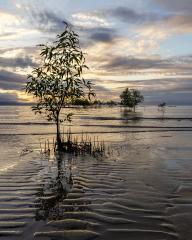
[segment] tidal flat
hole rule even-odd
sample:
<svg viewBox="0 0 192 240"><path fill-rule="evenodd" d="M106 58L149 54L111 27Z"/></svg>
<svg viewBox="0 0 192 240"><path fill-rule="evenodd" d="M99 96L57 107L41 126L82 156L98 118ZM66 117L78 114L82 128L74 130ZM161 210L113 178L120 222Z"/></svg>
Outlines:
<svg viewBox="0 0 192 240"><path fill-rule="evenodd" d="M167 107L165 112L158 111L156 106L139 107L135 113L131 113L126 109L118 107L76 108L65 110L74 113L73 121L60 131L65 133L71 127L72 135L81 141L82 135L91 137L95 144L99 141L105 141L105 152L102 156L80 155L65 154L59 157L61 160L58 165L58 156L44 151L46 141L46 148L51 147L55 133L55 126L32 113L30 107L16 106L0 106L0 113L0 239L24 239L28 240L35 239L61 239L80 240L91 239L106 240L110 239L127 240L154 240L171 239L191 240L192 232L192 156L192 107L187 106Z"/></svg>

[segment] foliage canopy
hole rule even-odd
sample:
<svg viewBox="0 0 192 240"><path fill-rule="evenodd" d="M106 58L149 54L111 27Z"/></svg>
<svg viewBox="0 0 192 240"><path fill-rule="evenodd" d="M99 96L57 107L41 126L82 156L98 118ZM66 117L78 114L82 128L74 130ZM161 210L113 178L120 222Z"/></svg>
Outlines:
<svg viewBox="0 0 192 240"><path fill-rule="evenodd" d="M143 94L142 96L139 90L126 88L121 94L120 96L121 100L121 104L130 108L133 108L135 112L135 107L140 103L144 101L144 99Z"/></svg>
<svg viewBox="0 0 192 240"><path fill-rule="evenodd" d="M29 80L26 85L26 92L33 95L36 99L36 103L32 109L35 113L44 114L48 121L54 121L57 126L57 140L60 141L59 132L59 124L65 120L70 120L71 114L67 114L65 119L60 119L60 115L61 109L76 98L85 98L87 95L89 99L91 95L94 95L92 88L91 82L85 80L82 76L84 70L88 68L85 63L85 58L83 53L80 47L79 41L79 37L66 22L65 24L65 29L61 34L57 35L57 40L49 44L45 44L39 45L41 48L40 56L42 57L42 63L39 67L35 68L32 72L28 77Z"/></svg>

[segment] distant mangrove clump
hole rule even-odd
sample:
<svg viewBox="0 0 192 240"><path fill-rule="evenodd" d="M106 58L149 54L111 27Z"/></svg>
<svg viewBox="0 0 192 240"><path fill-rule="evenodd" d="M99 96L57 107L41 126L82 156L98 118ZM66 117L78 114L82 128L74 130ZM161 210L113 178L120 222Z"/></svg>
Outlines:
<svg viewBox="0 0 192 240"><path fill-rule="evenodd" d="M139 90L126 88L121 94L120 96L121 100L121 104L124 106L129 107L130 109L135 111L137 105L142 102L144 101L144 97L143 96L140 92Z"/></svg>

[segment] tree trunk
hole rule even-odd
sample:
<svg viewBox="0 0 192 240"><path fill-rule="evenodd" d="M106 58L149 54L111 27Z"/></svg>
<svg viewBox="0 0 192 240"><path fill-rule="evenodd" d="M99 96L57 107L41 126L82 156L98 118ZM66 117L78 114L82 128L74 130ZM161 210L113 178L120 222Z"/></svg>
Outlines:
<svg viewBox="0 0 192 240"><path fill-rule="evenodd" d="M62 144L60 132L60 125L59 118L57 118L56 122L57 134L56 132L57 136L57 143L58 149L61 149L62 148Z"/></svg>

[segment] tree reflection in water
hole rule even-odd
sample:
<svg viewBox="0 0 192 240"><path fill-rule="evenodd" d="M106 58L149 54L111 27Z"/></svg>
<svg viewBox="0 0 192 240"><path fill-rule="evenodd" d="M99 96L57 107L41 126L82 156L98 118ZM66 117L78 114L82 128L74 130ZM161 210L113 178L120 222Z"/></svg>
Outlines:
<svg viewBox="0 0 192 240"><path fill-rule="evenodd" d="M123 123L130 123L130 120L132 123L136 123L141 120L142 114L139 112L134 112L132 111L128 108L125 108L121 109L121 116Z"/></svg>
<svg viewBox="0 0 192 240"><path fill-rule="evenodd" d="M36 204L37 204L36 217L36 221L49 219L50 220L55 219L59 219L62 215L61 211L59 207L60 202L64 199L71 188L73 183L72 176L72 172L71 170L72 166L73 156L69 154L64 153L60 152L56 152L54 159L49 155L44 158L42 162L44 166L41 173L44 182L40 190L37 195L37 199Z"/></svg>

